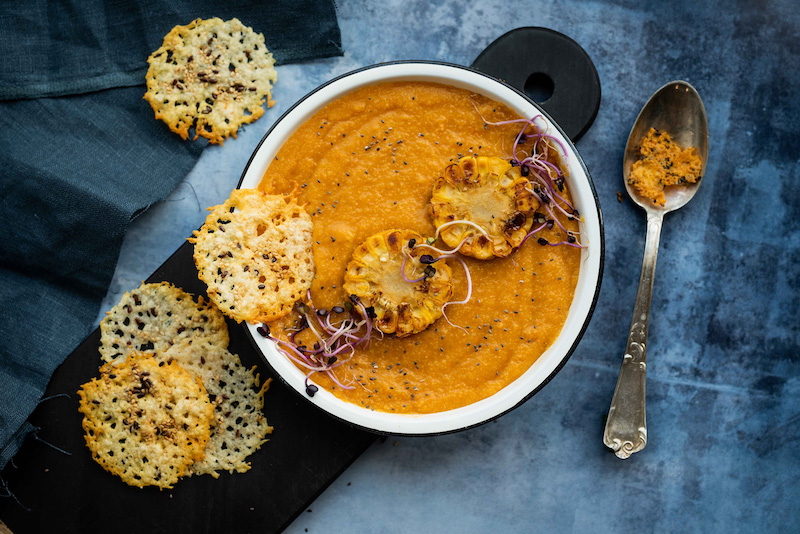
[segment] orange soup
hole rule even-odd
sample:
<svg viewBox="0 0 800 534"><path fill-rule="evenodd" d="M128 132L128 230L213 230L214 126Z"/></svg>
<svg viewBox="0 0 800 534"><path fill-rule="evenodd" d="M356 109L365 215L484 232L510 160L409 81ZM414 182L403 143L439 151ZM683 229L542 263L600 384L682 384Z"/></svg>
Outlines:
<svg viewBox="0 0 800 534"><path fill-rule="evenodd" d="M507 107L482 96L449 86L421 83L390 83L362 88L324 107L294 133L271 163L259 187L269 193L293 193L313 216L316 275L311 291L314 307L330 309L349 301L342 287L346 267L355 248L371 235L391 228L415 230L425 237L436 234L428 210L433 180L462 156L497 156L510 159L515 139L525 124L491 124L521 118ZM309 379L340 398L370 409L398 413L431 413L461 407L490 396L522 375L557 338L565 321L579 276L580 250L569 246L546 246L537 242L540 237L554 244L567 238L558 225L543 229L506 258L480 260L464 257L474 286L469 303L449 305L446 312L451 324L443 317L422 332L402 338L387 335L370 341L335 371L339 382L353 387L345 390L320 372ZM463 300L467 291L466 275L459 263L452 263L454 300ZM274 335L284 338L296 317L272 325ZM579 232L576 220L559 219L570 232ZM566 188L561 195L570 199Z"/></svg>

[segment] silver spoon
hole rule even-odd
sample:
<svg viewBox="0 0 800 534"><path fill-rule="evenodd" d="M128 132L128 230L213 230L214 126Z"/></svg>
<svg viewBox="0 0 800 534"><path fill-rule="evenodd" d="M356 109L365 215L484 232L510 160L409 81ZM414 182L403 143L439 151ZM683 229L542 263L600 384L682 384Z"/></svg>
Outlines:
<svg viewBox="0 0 800 534"><path fill-rule="evenodd" d="M647 230L642 270L625 354L607 418L603 439L605 445L614 450L618 457L624 459L644 448L647 442L645 399L646 346L652 290L661 229L664 215L685 205L696 194L705 171L708 153L708 126L705 108L696 90L686 81L673 81L663 86L648 100L636 120L628 138L623 161L623 173L626 189L633 201L645 210L647 217ZM633 163L639 159L638 145L651 127L668 133L682 147L696 147L702 160L701 177L696 183L669 187L665 192L666 201L664 206L655 205L652 201L638 194L628 183Z"/></svg>

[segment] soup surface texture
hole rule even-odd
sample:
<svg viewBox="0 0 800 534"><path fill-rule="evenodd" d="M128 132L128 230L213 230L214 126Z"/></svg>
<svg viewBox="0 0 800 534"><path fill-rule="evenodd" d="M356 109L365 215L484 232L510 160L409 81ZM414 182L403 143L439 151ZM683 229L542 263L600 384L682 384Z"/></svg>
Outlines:
<svg viewBox="0 0 800 534"><path fill-rule="evenodd" d="M342 287L345 270L354 249L370 235L389 229L412 229L426 237L436 234L428 210L433 180L462 156L497 156L510 159L514 141L524 124L491 124L521 118L506 106L468 91L431 82L382 84L359 89L326 106L298 128L271 163L259 187L269 193L293 193L311 214L314 222L314 253L317 271L311 291L314 307L331 309L349 300ZM320 372L309 379L338 397L373 410L398 413L433 413L464 406L492 395L524 373L559 335L573 298L581 256L580 249L568 246L545 246L536 241L543 237L553 244L567 239L557 225L534 235L508 257L484 260L463 257L472 276L472 297L467 304L452 304L445 311L453 326L443 317L420 333L403 338L387 337L373 339L367 348L360 348L346 364L335 369L338 380L354 388L342 389ZM467 292L467 277L459 262L450 262L454 280L452 300L463 300ZM292 316L271 326L274 335L285 338ZM570 232L579 232L577 222L559 218Z"/></svg>

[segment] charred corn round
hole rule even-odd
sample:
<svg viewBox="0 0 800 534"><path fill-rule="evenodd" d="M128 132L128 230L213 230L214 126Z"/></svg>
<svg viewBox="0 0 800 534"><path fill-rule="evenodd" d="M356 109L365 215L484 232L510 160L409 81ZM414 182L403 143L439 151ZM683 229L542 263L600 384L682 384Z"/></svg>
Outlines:
<svg viewBox="0 0 800 534"><path fill-rule="evenodd" d="M426 247L414 246L425 242L423 236L412 230L392 229L372 235L354 250L353 256L347 267L344 279L344 289L349 295L354 296L369 311L374 311L374 326L385 333L403 337L422 331L442 316L442 307L452 296L452 271L443 259L437 259L439 255Z"/></svg>
<svg viewBox="0 0 800 534"><path fill-rule="evenodd" d="M434 181L430 203L430 210L434 225L440 230L439 235L448 246L455 247L465 240L458 252L479 259L508 256L523 241L533 222L533 215L539 204L531 192L528 179L521 175L520 169L499 157L469 157L462 158L456 163L448 166L441 177ZM485 234L473 225L460 223L442 226L458 220L470 221L484 230Z"/></svg>

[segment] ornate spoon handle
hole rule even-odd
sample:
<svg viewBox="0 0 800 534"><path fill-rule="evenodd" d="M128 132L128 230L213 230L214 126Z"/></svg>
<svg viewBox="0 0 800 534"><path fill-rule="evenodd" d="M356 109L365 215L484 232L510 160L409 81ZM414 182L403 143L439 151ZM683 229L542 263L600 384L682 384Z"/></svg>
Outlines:
<svg viewBox="0 0 800 534"><path fill-rule="evenodd" d="M646 347L651 299L663 214L659 212L649 213L647 219L647 230L643 262L638 291L634 306L633 317L624 357L608 415L603 438L605 445L614 450L618 457L624 459L644 448L647 442L645 397L646 357Z"/></svg>

